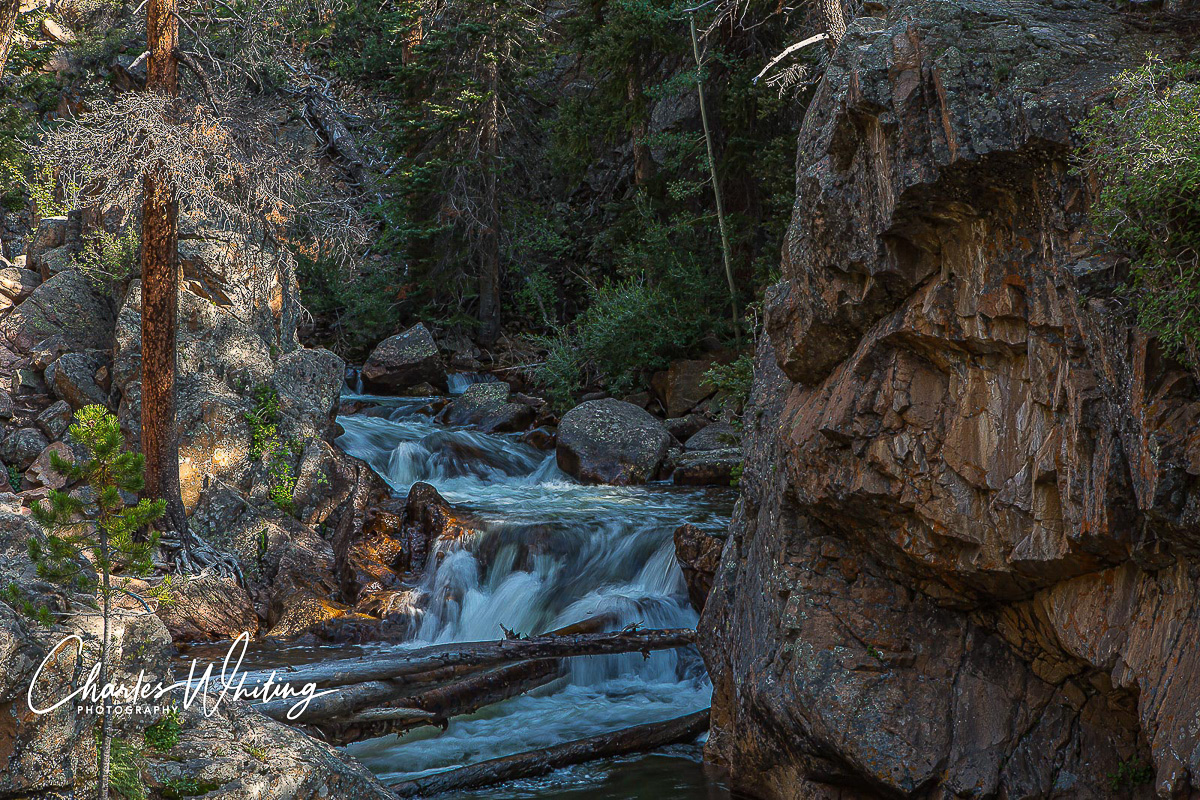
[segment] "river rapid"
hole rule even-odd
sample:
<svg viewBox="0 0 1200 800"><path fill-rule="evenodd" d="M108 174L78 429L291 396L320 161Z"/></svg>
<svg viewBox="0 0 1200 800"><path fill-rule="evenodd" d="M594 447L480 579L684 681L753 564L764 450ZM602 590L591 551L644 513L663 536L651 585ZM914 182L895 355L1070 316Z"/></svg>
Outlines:
<svg viewBox="0 0 1200 800"><path fill-rule="evenodd" d="M441 546L420 587L426 598L415 624L415 638L399 647L502 638L505 629L536 635L601 614L613 630L637 623L650 628L694 627L698 617L688 603L682 574L674 558L673 530L685 521L713 530L726 527L735 497L731 490L680 489L666 484L637 487L582 486L557 468L553 455L521 443L515 435L493 435L439 425L419 410L429 402L348 394L342 399L367 401L384 408L338 418L344 432L337 442L347 453L367 461L400 496L419 480L432 484L449 501L483 520L484 533ZM708 706L712 689L698 654L691 649L653 653L648 659L639 654L569 659L558 682L451 722L448 729L428 728L353 744L346 749L386 781L395 781L646 722L670 719ZM574 800L683 800L727 798L729 793L701 767L699 745L687 745L640 757L605 761L562 770L546 777L443 798L562 798Z"/></svg>

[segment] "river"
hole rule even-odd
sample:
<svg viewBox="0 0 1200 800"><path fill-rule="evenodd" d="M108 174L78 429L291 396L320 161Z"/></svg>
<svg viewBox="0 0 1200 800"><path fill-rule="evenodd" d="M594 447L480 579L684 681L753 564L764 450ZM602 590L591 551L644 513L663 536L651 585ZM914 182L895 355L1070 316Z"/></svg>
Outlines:
<svg viewBox="0 0 1200 800"><path fill-rule="evenodd" d="M680 489L666 484L641 487L582 486L559 470L552 455L521 443L515 435L494 435L442 426L420 411L429 402L348 394L344 398L385 406L370 413L341 416L340 448L366 461L402 496L416 480L430 482L447 500L483 519L483 534L446 544L419 586L426 598L415 624L416 637L402 647L500 638L505 628L524 634L541 633L600 614L612 620L609 630L636 623L651 628L694 627L698 617L688 603L682 574L675 560L672 533L684 521L715 530L726 527L735 495L729 490ZM445 732L433 727L353 744L346 749L386 781L400 780L636 724L673 718L706 707L712 691L699 655L690 649L655 653L648 659L639 654L569 659L558 682L452 722ZM573 800L715 800L730 796L701 766L698 744L635 758L611 760L561 770L545 778L441 798L569 798Z"/></svg>

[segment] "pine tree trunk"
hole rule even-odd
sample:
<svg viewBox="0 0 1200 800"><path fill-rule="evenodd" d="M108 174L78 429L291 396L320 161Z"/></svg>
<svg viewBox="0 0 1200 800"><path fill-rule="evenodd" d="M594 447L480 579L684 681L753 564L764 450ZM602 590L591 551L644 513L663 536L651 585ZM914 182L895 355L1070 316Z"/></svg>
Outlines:
<svg viewBox="0 0 1200 800"><path fill-rule="evenodd" d="M494 344L498 337L500 325L500 263L498 178L497 173L499 166L499 123L498 68L494 57L487 67L489 95L486 105L483 131L485 160L484 170L485 192L482 217L483 228L481 236L479 288L480 297L479 316L481 325L480 340L486 347Z"/></svg>
<svg viewBox="0 0 1200 800"><path fill-rule="evenodd" d="M631 145L634 158L634 171L635 183L641 187L651 180L654 174L654 164L650 148L647 142L648 129L642 90L642 79L640 61L636 56L630 61L627 88L627 99L632 117L631 134Z"/></svg>
<svg viewBox="0 0 1200 800"><path fill-rule="evenodd" d="M166 521L169 527L182 535L186 533L186 520L181 498L176 423L176 334L178 307L178 268L177 264L178 210L172 187L161 174L149 174L144 177L144 191L142 233L142 390L141 394L142 448L146 461L146 494L167 501Z"/></svg>
<svg viewBox="0 0 1200 800"><path fill-rule="evenodd" d="M20 0L0 0L0 78L2 78L7 60L13 41L16 20L19 10Z"/></svg>
<svg viewBox="0 0 1200 800"><path fill-rule="evenodd" d="M830 50L835 49L845 34L847 26L845 15L841 0L820 0L819 4L827 35Z"/></svg>
<svg viewBox="0 0 1200 800"><path fill-rule="evenodd" d="M190 542L180 488L176 414L176 336L179 283L177 262L178 210L174 188L163 174L149 173L144 176L144 194L142 224L142 397L141 401L142 447L146 462L146 490L149 496L165 499L167 506L165 518L168 527L178 533L186 550ZM175 0L149 0L147 23L149 57L147 89L175 96L178 92L178 67L174 52L178 44L178 26Z"/></svg>
<svg viewBox="0 0 1200 800"><path fill-rule="evenodd" d="M100 536L103 587L102 610L102 640L99 679L101 688L108 683L110 649L109 625L111 613L109 559L107 532L101 525ZM112 734L113 728L113 715L111 706L102 703L104 711L102 723L98 769L97 800L108 800Z"/></svg>

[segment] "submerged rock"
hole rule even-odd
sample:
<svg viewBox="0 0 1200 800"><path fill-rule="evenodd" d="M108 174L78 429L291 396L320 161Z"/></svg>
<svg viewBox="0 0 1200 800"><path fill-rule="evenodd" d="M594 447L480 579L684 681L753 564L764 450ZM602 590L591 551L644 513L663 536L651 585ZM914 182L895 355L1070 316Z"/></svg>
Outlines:
<svg viewBox="0 0 1200 800"><path fill-rule="evenodd" d="M441 419L447 425L472 426L486 433L517 432L525 430L535 419L536 411L530 404L510 401L511 390L507 383L497 381L475 383L469 386L463 394L452 401L443 411Z"/></svg>
<svg viewBox="0 0 1200 800"><path fill-rule="evenodd" d="M563 471L587 483L605 483L617 485L640 484L655 479L671 444L671 436L659 420L644 410L632 404L610 398L585 402L565 414L559 424L556 443L556 462Z"/></svg>
<svg viewBox="0 0 1200 800"><path fill-rule="evenodd" d="M419 324L402 333L395 335L381 342L370 355L364 365L361 374L366 385L377 389L392 392L402 392L423 383L431 384L444 393L447 389L446 370L432 335L424 324Z"/></svg>

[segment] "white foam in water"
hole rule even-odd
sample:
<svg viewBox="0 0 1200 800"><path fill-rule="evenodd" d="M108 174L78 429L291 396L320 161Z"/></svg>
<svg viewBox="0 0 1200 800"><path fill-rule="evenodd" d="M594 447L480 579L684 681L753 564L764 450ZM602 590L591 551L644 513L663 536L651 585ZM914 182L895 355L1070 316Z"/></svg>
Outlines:
<svg viewBox="0 0 1200 800"><path fill-rule="evenodd" d="M672 532L684 521L715 529L727 523L732 497L666 487L581 486L556 468L553 458L510 437L449 429L399 410L391 418L352 416L338 418L345 431L338 445L371 464L397 492L405 494L414 481L430 481L445 498L483 517L484 534L445 544L439 565L422 579L428 601L414 640L404 645L495 639L503 635L502 627L528 634L540 633L600 615L612 620L610 630L637 623L649 628L692 627L698 622L673 553ZM453 721L445 732L431 728L354 744L347 748L385 780L397 780L642 723L668 719L702 708L710 702L711 688L697 654L690 650L570 659L562 682ZM539 796L556 797L552 787Z"/></svg>

